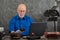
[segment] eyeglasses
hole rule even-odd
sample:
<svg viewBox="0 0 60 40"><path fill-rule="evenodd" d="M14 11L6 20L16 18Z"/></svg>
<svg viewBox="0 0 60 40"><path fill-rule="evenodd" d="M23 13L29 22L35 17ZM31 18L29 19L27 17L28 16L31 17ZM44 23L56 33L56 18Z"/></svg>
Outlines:
<svg viewBox="0 0 60 40"><path fill-rule="evenodd" d="M20 12L25 12L25 10L20 10Z"/></svg>

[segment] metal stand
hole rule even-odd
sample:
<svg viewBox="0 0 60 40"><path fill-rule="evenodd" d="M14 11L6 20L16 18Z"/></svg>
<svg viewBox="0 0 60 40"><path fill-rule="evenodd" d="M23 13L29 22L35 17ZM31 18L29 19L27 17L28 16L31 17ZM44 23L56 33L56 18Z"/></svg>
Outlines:
<svg viewBox="0 0 60 40"><path fill-rule="evenodd" d="M57 21L54 21L54 32L57 32Z"/></svg>
<svg viewBox="0 0 60 40"><path fill-rule="evenodd" d="M57 17L51 17L47 20L49 21L53 21L54 23L54 32L57 32Z"/></svg>

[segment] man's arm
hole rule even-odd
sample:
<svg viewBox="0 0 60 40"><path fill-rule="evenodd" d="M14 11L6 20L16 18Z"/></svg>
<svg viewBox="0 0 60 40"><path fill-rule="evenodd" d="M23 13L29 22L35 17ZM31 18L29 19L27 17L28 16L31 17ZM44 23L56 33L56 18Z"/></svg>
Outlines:
<svg viewBox="0 0 60 40"><path fill-rule="evenodd" d="M9 24L8 31L12 33L14 32L14 30L15 20L12 18L9 22Z"/></svg>
<svg viewBox="0 0 60 40"><path fill-rule="evenodd" d="M21 32L21 35L27 35L29 32L30 27L29 29L29 27L30 25L24 30L26 31ZM29 17L29 24L31 24L34 22L34 19Z"/></svg>
<svg viewBox="0 0 60 40"><path fill-rule="evenodd" d="M32 18L30 18L30 22L33 23L34 21L34 19Z"/></svg>

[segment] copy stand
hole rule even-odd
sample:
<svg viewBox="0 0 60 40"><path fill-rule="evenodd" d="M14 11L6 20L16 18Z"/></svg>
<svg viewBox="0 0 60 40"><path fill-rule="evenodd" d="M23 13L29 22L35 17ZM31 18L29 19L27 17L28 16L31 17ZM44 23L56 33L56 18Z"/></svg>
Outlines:
<svg viewBox="0 0 60 40"><path fill-rule="evenodd" d="M59 12L56 10L55 10L49 9L51 10L46 10L44 14L45 17L48 17L48 20L46 21L53 21L54 23L54 31L57 31L57 19L59 16Z"/></svg>

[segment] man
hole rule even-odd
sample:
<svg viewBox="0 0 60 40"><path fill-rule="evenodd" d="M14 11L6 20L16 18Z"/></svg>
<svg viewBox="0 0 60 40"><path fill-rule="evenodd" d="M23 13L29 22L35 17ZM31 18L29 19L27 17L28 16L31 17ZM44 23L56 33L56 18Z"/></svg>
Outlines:
<svg viewBox="0 0 60 40"><path fill-rule="evenodd" d="M26 5L24 4L19 4L17 8L17 12L18 14L11 19L9 23L9 32L14 33L19 33L23 36L30 34L29 33L30 25L33 21L33 19L26 15L25 16L26 12ZM25 29L25 30L21 32L20 29Z"/></svg>

